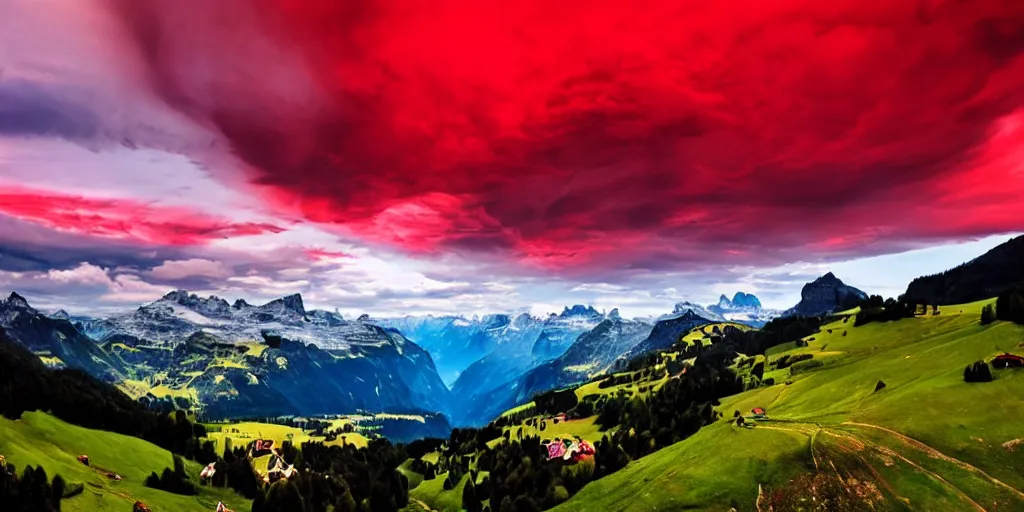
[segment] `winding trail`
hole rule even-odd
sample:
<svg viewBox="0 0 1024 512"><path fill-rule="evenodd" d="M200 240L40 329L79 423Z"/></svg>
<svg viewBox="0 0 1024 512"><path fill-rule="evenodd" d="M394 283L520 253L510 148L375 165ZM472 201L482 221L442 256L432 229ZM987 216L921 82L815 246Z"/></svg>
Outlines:
<svg viewBox="0 0 1024 512"><path fill-rule="evenodd" d="M867 428L875 429L886 433L919 450L939 459L956 465L962 469L979 474L993 483L1009 491L1024 500L1024 492L1017 489L999 480L977 467L965 462L947 455L917 440L896 431L878 425L855 422L844 422L843 425L850 425Z"/></svg>
<svg viewBox="0 0 1024 512"><path fill-rule="evenodd" d="M847 426L870 429L882 432L894 438L905 445L934 458L953 464L963 470L982 476L991 483L1009 491L1024 502L1024 492L1009 485L993 477L984 471L968 463L945 454L934 448L892 429L873 424L856 422L845 422L835 426L825 426L816 423L789 421L770 420L765 422L758 422L756 428L793 432L808 436L810 445L810 451L815 467L819 469L820 463L814 449L815 439L818 434L824 434L862 446L869 447L888 456L897 458L909 466L939 482L953 491L962 499L973 506L975 510L982 512L988 511L959 488L938 474L910 460L906 457L885 446L859 436L854 432L836 427ZM879 481L888 487L878 475L873 466L861 457L867 468L875 474Z"/></svg>
<svg viewBox="0 0 1024 512"><path fill-rule="evenodd" d="M424 511L429 512L433 512L433 510L424 502L420 500L413 498L410 497L410 501L411 501L422 507Z"/></svg>

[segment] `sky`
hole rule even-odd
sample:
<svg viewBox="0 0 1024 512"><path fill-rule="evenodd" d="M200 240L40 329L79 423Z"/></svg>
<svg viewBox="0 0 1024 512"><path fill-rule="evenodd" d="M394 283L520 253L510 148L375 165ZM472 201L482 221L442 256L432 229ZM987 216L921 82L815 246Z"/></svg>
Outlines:
<svg viewBox="0 0 1024 512"><path fill-rule="evenodd" d="M185 1L173 0L0 0L0 291L16 290L37 306L100 315L135 307L177 288L255 302L300 292L308 305L353 315L464 314L524 310L542 314L579 302L635 316L665 314L677 301L715 302L720 293L755 292L766 306L783 309L797 303L801 285L828 271L871 293L895 297L915 277L955 267L1024 230L1024 3L1012 0L867 2L848 0L721 1L652 0L643 6L602 0L551 2L260 0Z"/></svg>

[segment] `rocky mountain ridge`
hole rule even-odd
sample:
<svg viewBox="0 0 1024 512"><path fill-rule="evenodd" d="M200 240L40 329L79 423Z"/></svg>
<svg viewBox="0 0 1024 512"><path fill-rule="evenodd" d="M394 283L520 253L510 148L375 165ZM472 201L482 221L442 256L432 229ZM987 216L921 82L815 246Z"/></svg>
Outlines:
<svg viewBox="0 0 1024 512"><path fill-rule="evenodd" d="M852 308L868 297L866 293L854 287L847 285L832 273L832 271L804 285L801 291L801 301L792 308L784 312L783 316L815 316L827 314Z"/></svg>

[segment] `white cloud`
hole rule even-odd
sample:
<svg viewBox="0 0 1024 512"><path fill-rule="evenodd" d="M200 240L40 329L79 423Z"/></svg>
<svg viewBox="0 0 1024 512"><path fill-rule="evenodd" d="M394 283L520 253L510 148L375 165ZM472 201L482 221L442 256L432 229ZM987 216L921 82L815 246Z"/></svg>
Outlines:
<svg viewBox="0 0 1024 512"><path fill-rule="evenodd" d="M36 275L34 279L41 280L48 280L60 283L71 284L94 285L106 285L110 283L111 279L106 269L84 262L72 269L66 270L50 270L43 274Z"/></svg>

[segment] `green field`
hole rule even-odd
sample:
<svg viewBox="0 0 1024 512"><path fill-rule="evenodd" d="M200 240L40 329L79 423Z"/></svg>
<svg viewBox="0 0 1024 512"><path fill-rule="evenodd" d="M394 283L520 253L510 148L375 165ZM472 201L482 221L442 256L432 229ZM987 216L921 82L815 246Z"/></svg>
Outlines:
<svg viewBox="0 0 1024 512"><path fill-rule="evenodd" d="M161 473L164 468L172 466L172 455L168 451L136 438L108 432L88 429L68 424L44 413L26 411L21 419L13 421L0 417L0 452L21 471L26 465L43 466L50 478L59 473L69 482L84 483L84 493L62 502L62 510L74 512L129 511L136 499L144 501L154 512L166 512L213 511L220 500L234 510L248 510L251 502L229 490L200 486L201 494L197 496L184 496L145 487L143 481L152 472ZM196 482L201 468L197 463L186 461L186 469ZM82 454L89 455L91 464L88 468L78 462L76 457ZM122 477L122 481L114 481L105 476L103 470L114 472Z"/></svg>
<svg viewBox="0 0 1024 512"><path fill-rule="evenodd" d="M555 511L606 510L754 510L760 484L767 489L784 485L799 472L834 471L869 487L879 509L914 510L1024 510L1024 449L1013 441L1024 437L1024 398L1024 370L995 370L993 383L965 383L961 375L966 364L1007 351L1022 353L1023 327L1002 322L982 327L978 319L983 302L941 308L942 314L858 327L840 321L824 326L807 347L772 352L770 359L799 352L825 356L823 366L802 371L780 370L779 374L792 382L753 390L722 400L723 419L690 438L630 464L623 470L592 483ZM758 422L755 428L740 428L730 422L735 410L747 414L754 406L767 408L771 421ZM881 379L887 387L876 393L875 385Z"/></svg>

